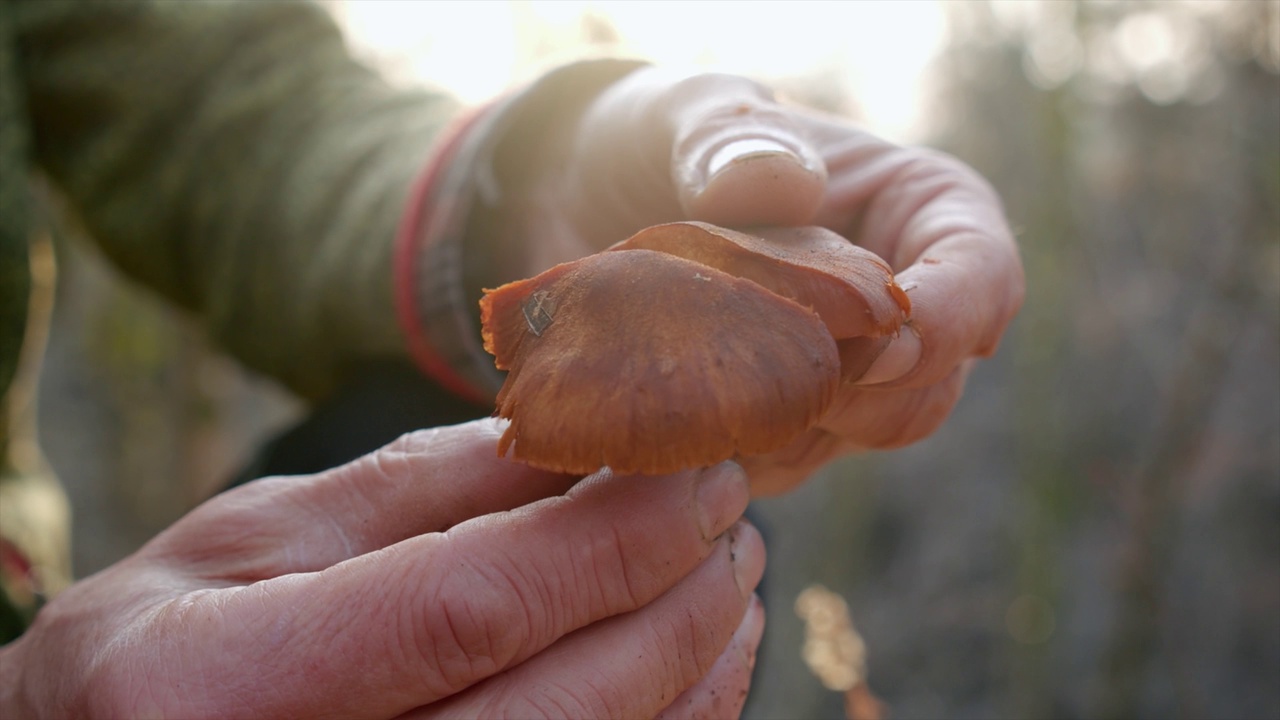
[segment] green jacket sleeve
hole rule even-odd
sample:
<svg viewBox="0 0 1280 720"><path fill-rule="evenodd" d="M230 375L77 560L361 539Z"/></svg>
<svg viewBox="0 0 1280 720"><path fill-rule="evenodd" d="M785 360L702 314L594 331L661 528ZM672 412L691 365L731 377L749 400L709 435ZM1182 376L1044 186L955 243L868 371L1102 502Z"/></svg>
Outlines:
<svg viewBox="0 0 1280 720"><path fill-rule="evenodd" d="M441 94L394 89L351 58L335 25L323 7L307 3L35 2L17 3L17 39L36 162L65 192L83 224L120 269L199 315L221 343L247 364L276 377L304 396L322 396L351 363L363 358L404 354L404 340L395 320L391 277L393 236L411 183L426 163L436 135L458 108Z"/></svg>

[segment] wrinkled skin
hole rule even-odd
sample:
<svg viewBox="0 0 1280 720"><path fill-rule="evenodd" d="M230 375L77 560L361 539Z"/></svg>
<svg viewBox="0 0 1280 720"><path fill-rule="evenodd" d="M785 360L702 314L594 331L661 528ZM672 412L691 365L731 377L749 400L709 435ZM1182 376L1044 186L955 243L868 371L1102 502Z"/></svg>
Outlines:
<svg viewBox="0 0 1280 720"><path fill-rule="evenodd" d="M576 123L566 124L543 174L507 212L528 240L525 276L602 249L650 225L681 220L701 220L729 227L766 225L826 227L888 260L913 307L909 330L902 332L860 379L844 387L819 425L779 452L743 459L757 494L773 494L789 490L831 459L860 450L896 448L918 441L935 431L959 400L973 359L992 355L1003 332L1023 301L1024 279L1019 256L996 193L978 174L954 158L926 149L898 147L834 117L776 103L765 88L739 77L715 75L679 77L654 68L634 73L601 96ZM745 137L747 155L725 163L725 144ZM759 153L761 138L781 145L777 153ZM724 166L708 180L707 168Z"/></svg>
<svg viewBox="0 0 1280 720"><path fill-rule="evenodd" d="M48 605L25 636L0 650L0 713L5 717L339 717L343 718L438 717L681 717L736 714L746 693L764 614L752 591L763 573L764 551L760 535L740 518L750 495L742 470L729 463L704 471L636 479L598 475L584 479L536 470L495 456L501 422L487 420L412 434L349 465L319 475L262 479L208 501L126 560L73 586Z"/></svg>

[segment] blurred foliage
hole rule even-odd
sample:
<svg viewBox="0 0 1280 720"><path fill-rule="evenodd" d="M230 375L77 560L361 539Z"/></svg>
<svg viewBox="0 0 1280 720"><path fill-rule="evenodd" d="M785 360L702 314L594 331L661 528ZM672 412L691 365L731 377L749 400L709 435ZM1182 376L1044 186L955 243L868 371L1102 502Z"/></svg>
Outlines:
<svg viewBox="0 0 1280 720"><path fill-rule="evenodd" d="M1275 717L1280 711L1280 622L1258 611L1280 609L1280 539L1273 530L1280 504L1280 393L1277 389L1280 238L1280 16L1275 3L1054 2L951 4L953 41L939 63L940 145L974 165L1001 191L1024 252L1029 290L1023 315L1006 341L1015 398L1011 423L1020 497L1011 529L1014 603L1006 619L1015 643L1004 709L1020 717ZM1028 605L1043 606L1040 632L1015 631ZM1062 636L1078 603L1098 610L1075 621L1087 644ZM1229 534L1252 522L1262 544L1231 545ZM1093 573L1083 574L1071 557L1096 541ZM1206 571L1227 554L1233 575L1213 585Z"/></svg>
<svg viewBox="0 0 1280 720"><path fill-rule="evenodd" d="M948 2L950 38L934 69L930 114L938 145L979 169L1000 192L1020 242L1028 278L1028 299L996 358L980 365L958 410L938 435L914 448L845 463L792 496L761 506L771 532L769 599L783 608L807 582L821 581L846 595L869 648L869 684L897 717L1280 718L1280 360L1280 4L1269 2ZM839 716L838 705L788 665L802 636L797 623L776 609L770 613L770 665L785 682L765 674L748 713L751 717Z"/></svg>
<svg viewBox="0 0 1280 720"><path fill-rule="evenodd" d="M119 275L69 221L55 235L58 259L57 298L40 387L40 442L69 495L74 518L73 567L80 578L122 558L227 482L264 436L298 412L297 404L268 382L249 375L210 343L195 321ZM55 214L70 219L69 211Z"/></svg>

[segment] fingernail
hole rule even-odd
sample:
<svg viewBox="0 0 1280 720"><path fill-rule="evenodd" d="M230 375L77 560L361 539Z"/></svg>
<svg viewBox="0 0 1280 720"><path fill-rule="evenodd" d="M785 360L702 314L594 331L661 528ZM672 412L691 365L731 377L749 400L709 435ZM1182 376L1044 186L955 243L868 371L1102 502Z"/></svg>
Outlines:
<svg viewBox="0 0 1280 720"><path fill-rule="evenodd" d="M700 527L704 539L709 541L717 537L733 524L744 512L750 499L750 491L745 473L740 466L732 462L725 462L718 465L702 470L696 493Z"/></svg>
<svg viewBox="0 0 1280 720"><path fill-rule="evenodd" d="M709 180L732 164L767 157L780 157L793 160L797 164L801 164L801 160L794 151L778 141L766 138L747 138L728 142L715 151L707 161L706 176Z"/></svg>
<svg viewBox="0 0 1280 720"><path fill-rule="evenodd" d="M765 564L765 551L763 540L758 531L747 521L740 521L729 531L730 557L733 567L735 580L744 599L752 594L762 578Z"/></svg>
<svg viewBox="0 0 1280 720"><path fill-rule="evenodd" d="M897 337L892 341L859 379L853 384L858 385L870 385L888 382L899 379L913 370L919 362L923 349L922 341L914 328L907 326L902 329Z"/></svg>
<svg viewBox="0 0 1280 720"><path fill-rule="evenodd" d="M683 209L692 218L727 226L772 225L809 225L825 196L826 176L825 164L813 149L798 139L792 143L786 137L758 136L739 137L715 144L688 156L689 165L680 164L679 175L680 199Z"/></svg>

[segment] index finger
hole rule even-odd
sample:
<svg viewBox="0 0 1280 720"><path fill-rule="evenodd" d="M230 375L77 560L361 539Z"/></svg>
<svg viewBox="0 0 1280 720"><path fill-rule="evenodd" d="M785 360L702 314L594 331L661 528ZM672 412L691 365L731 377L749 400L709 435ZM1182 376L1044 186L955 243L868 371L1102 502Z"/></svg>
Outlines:
<svg viewBox="0 0 1280 720"><path fill-rule="evenodd" d="M833 176L827 202L820 216L823 224L836 223L838 232L849 233L857 243L888 260L912 303L911 332L903 332L861 379L859 384L884 384L894 387L923 387L941 381L965 358L992 354L1004 330L1020 306L1026 289L1020 258L997 194L976 172L952 157L928 150L898 147L860 133L858 137L842 145L827 159Z"/></svg>
<svg viewBox="0 0 1280 720"><path fill-rule="evenodd" d="M409 433L386 446L345 465L314 475L264 478L235 489L198 508L159 538L176 539L175 533L199 532L199 542L159 542L150 550L179 555L186 570L204 569L213 576L246 583L290 573L314 572L424 533L442 532L471 518L518 507L565 492L580 478L541 470L497 455L497 444L504 422L489 418L467 423Z"/></svg>

